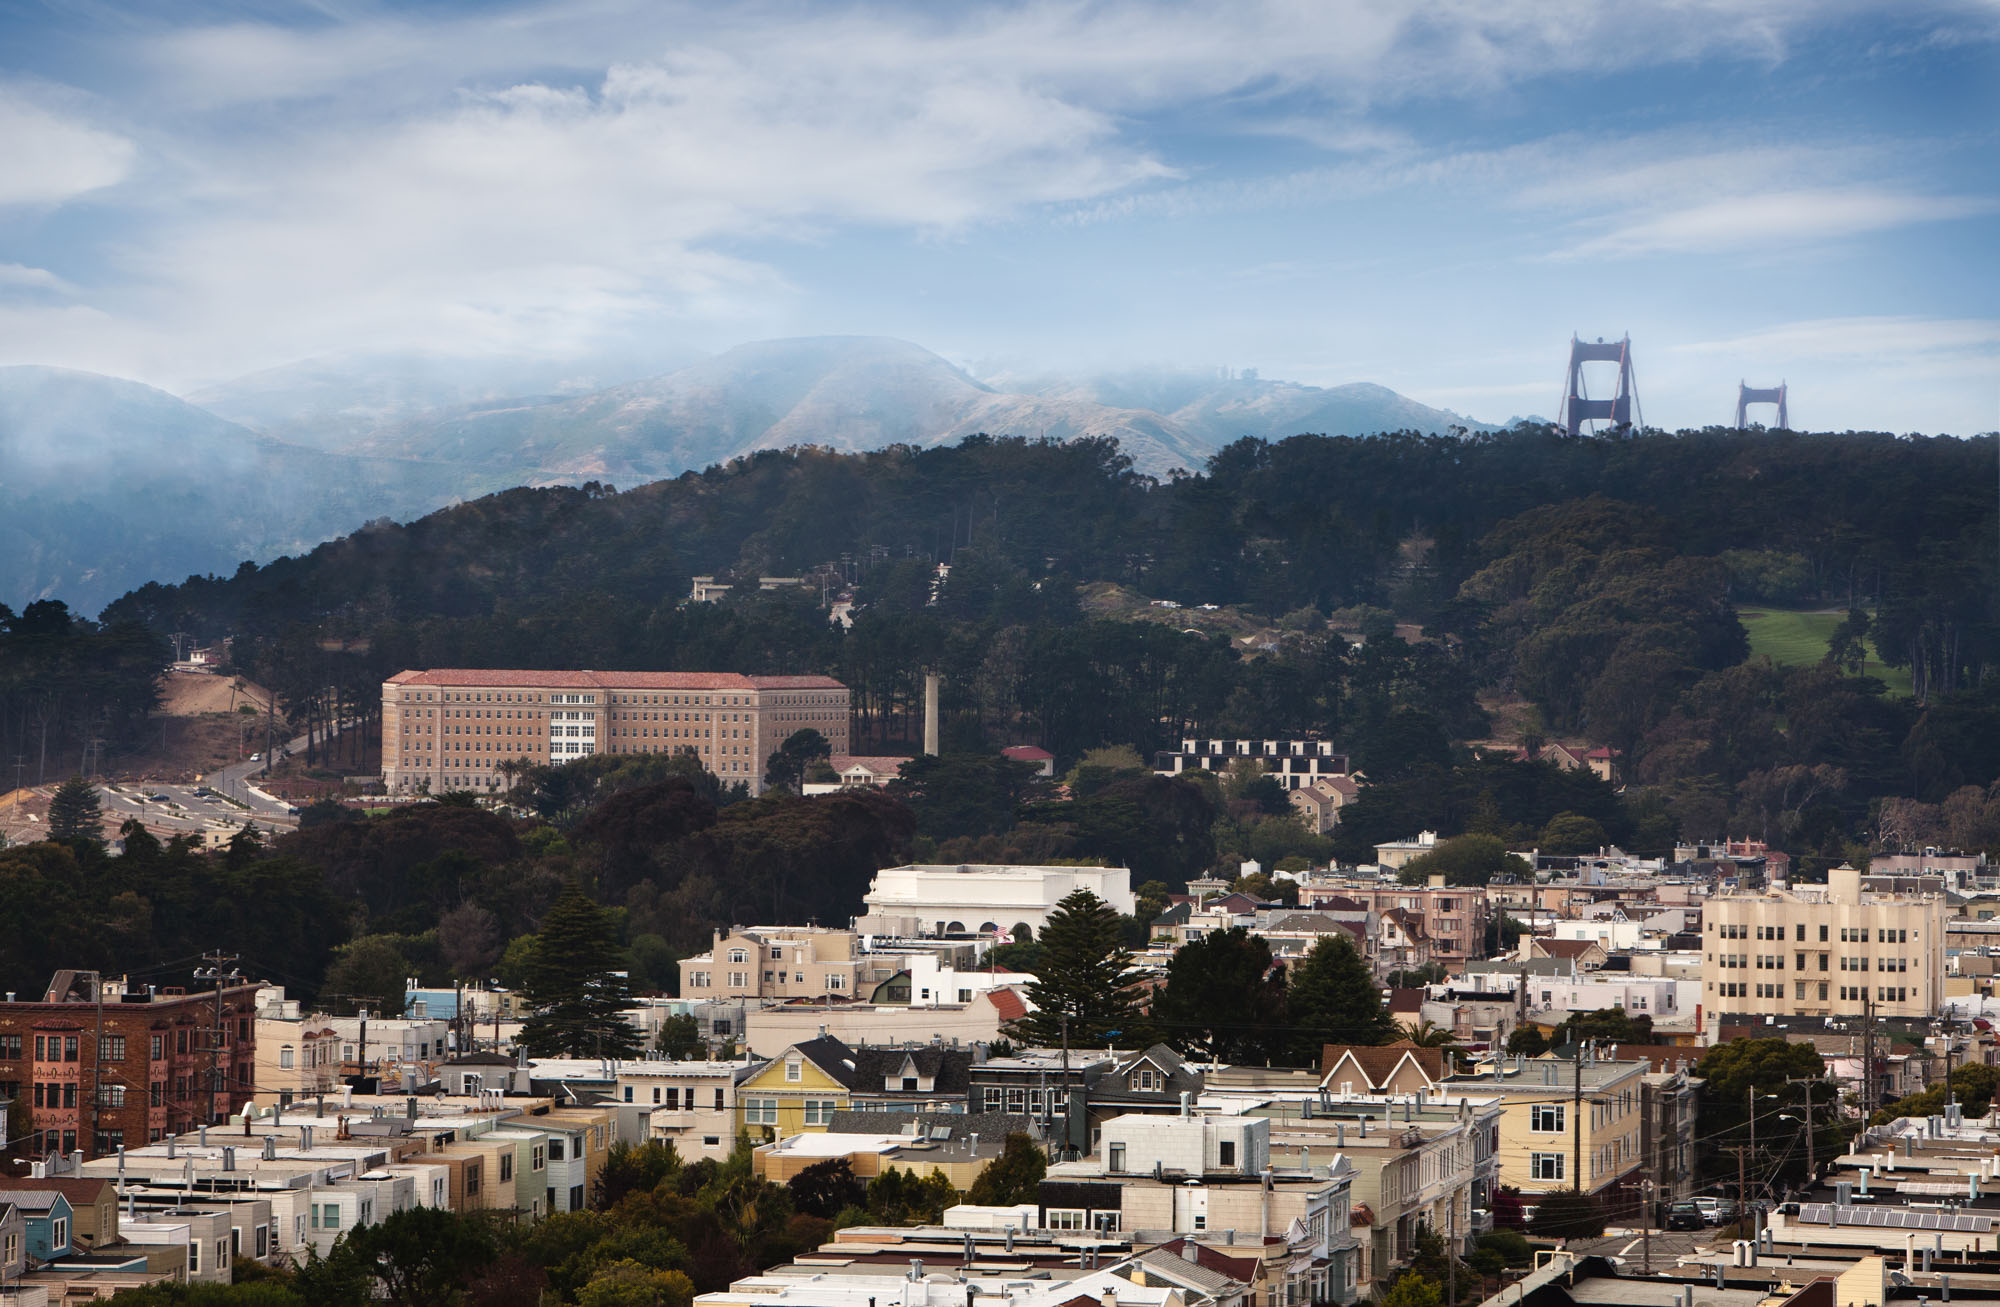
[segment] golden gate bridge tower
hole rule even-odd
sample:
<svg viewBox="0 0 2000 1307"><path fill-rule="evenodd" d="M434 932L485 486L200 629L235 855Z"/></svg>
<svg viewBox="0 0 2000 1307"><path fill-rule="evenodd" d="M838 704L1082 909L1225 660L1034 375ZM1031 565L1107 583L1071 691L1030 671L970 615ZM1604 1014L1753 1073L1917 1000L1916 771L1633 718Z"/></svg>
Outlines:
<svg viewBox="0 0 2000 1307"><path fill-rule="evenodd" d="M1609 423L1612 429L1626 427L1637 431L1642 425L1628 335L1617 341L1608 343L1601 337L1594 342L1585 342L1573 335L1564 396L1561 404L1560 423L1570 436L1581 435L1585 423ZM1614 393L1610 399L1592 399L1586 387L1583 364L1590 362L1608 362L1617 364L1617 378Z"/></svg>
<svg viewBox="0 0 2000 1307"><path fill-rule="evenodd" d="M1748 426L1747 409L1752 404L1771 404L1776 406L1774 429L1790 430L1787 403L1787 383L1781 382L1776 388L1752 388L1740 381L1734 424L1736 429L1744 429Z"/></svg>

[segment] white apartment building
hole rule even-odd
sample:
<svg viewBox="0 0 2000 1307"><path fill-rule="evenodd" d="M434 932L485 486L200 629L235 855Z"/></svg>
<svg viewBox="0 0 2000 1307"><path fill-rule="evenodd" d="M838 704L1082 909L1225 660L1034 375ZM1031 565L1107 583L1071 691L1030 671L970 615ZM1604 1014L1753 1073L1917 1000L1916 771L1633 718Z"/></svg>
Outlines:
<svg viewBox="0 0 2000 1307"><path fill-rule="evenodd" d="M825 676L749 676L731 673L608 672L505 669L435 669L401 671L383 684L383 782L390 794L458 790L497 792L507 785L503 764L555 765L599 753L687 754L727 783L742 782L759 794L769 757L792 733L809 727L822 733L835 755L849 749L849 690Z"/></svg>
<svg viewBox="0 0 2000 1307"><path fill-rule="evenodd" d="M735 1142L735 1082L761 1065L753 1062L674 1061L652 1059L617 1063L615 1102L649 1108L648 1137L671 1141L682 1158L710 1157L718 1159L728 1156Z"/></svg>
<svg viewBox="0 0 2000 1307"><path fill-rule="evenodd" d="M986 864L966 865L912 864L878 871L864 900L868 913L855 921L855 929L864 933L907 935L1013 934L1023 924L1038 936L1058 902L1076 890L1088 890L1120 914L1129 915L1136 910L1129 869L1121 867L1060 867Z"/></svg>
<svg viewBox="0 0 2000 1307"><path fill-rule="evenodd" d="M1941 894L1873 894L1862 891L1860 870L1845 865L1830 871L1827 886L1794 885L1792 889L1724 894L1709 900L1703 911L1703 998L1710 1011L1749 1015L1861 1017L1867 1009L1880 1016L1930 1016L1943 1006L1947 904Z"/></svg>

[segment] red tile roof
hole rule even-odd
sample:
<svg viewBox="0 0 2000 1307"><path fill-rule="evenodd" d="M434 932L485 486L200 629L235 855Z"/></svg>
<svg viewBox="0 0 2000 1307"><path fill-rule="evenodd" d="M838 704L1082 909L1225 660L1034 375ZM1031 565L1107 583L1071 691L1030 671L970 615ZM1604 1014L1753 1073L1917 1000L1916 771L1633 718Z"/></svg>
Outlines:
<svg viewBox="0 0 2000 1307"><path fill-rule="evenodd" d="M450 687L536 687L558 689L731 690L844 689L844 684L824 676L748 676L736 673L706 672L649 672L525 669L446 669L405 670L388 678L388 684Z"/></svg>
<svg viewBox="0 0 2000 1307"><path fill-rule="evenodd" d="M1001 749L1002 756L1019 761L1053 761L1053 754L1036 746L1028 745L1016 745Z"/></svg>
<svg viewBox="0 0 2000 1307"><path fill-rule="evenodd" d="M1029 1009L1022 997L1013 988L1002 986L989 991L989 999L1001 1018L1006 1021L1016 1021L1028 1015Z"/></svg>

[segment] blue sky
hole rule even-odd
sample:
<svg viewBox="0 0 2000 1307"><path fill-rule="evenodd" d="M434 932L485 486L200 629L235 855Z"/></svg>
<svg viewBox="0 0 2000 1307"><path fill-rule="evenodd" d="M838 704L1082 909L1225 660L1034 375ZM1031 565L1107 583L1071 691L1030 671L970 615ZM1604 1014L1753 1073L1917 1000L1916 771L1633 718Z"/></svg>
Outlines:
<svg viewBox="0 0 2000 1307"><path fill-rule="evenodd" d="M394 351L574 360L578 376L771 336L849 332L904 336L982 371L1216 364L1326 385L1366 379L1487 420L1555 411L1569 335L1632 335L1644 416L1665 427L1727 421L1738 380L1791 382L1796 426L1964 432L2000 427L2000 2L1848 4L1833 0L1455 0L1293 3L769 4L230 4L15 0L0 7L0 362L42 362L131 376L176 390L317 354Z"/></svg>

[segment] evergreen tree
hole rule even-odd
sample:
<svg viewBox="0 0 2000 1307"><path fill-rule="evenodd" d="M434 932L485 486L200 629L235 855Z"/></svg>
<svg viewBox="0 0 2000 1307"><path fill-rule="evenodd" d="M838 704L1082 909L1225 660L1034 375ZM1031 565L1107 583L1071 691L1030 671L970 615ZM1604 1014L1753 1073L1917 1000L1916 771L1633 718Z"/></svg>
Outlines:
<svg viewBox="0 0 2000 1307"><path fill-rule="evenodd" d="M1344 933L1323 936L1290 972L1287 988L1289 1023L1294 1029L1291 1059L1295 1065L1317 1066L1325 1043L1375 1045L1392 1042L1401 1035L1382 1002L1381 991L1364 960Z"/></svg>
<svg viewBox="0 0 2000 1307"><path fill-rule="evenodd" d="M1038 1202L1040 1184L1046 1173L1046 1158L1039 1147L1025 1134L1015 1133L1008 1136L1001 1156L991 1162L980 1172L967 1192L967 1201L975 1205L1008 1206Z"/></svg>
<svg viewBox="0 0 2000 1307"><path fill-rule="evenodd" d="M1007 1029L1008 1036L1018 1043L1044 1047L1059 1046L1066 1036L1071 1046L1102 1045L1116 1039L1127 1046L1143 1046L1143 1021L1134 990L1139 978L1123 940L1121 919L1113 909L1088 890L1077 890L1062 900L1051 913L1039 940L1041 948L1036 981L1028 986L1028 997L1037 1009Z"/></svg>
<svg viewBox="0 0 2000 1307"><path fill-rule="evenodd" d="M100 803L96 787L82 776L73 776L60 785L51 799L48 811L48 839L58 841L81 841L101 846L103 842Z"/></svg>
<svg viewBox="0 0 2000 1307"><path fill-rule="evenodd" d="M1272 1041L1283 1041L1285 990L1282 972L1274 972L1268 941L1239 927L1211 933L1178 949L1168 964L1165 983L1153 1002L1153 1017L1165 1027L1165 1037L1179 1052L1211 1061L1262 1063L1281 1052Z"/></svg>
<svg viewBox="0 0 2000 1307"><path fill-rule="evenodd" d="M526 1047L538 1055L633 1057L641 1048L639 1033L622 1014L630 1002L629 982L609 968L621 954L610 917L573 879L547 912L524 971L522 993L536 1011L524 1024L520 1038Z"/></svg>

